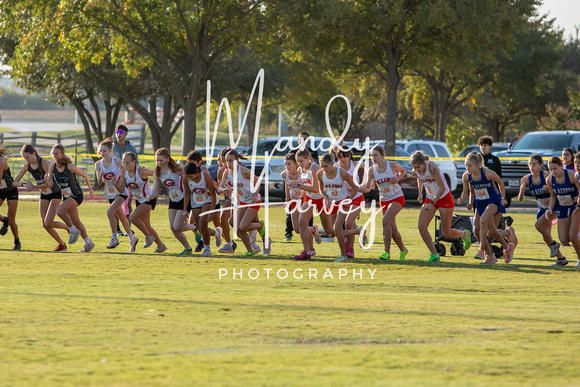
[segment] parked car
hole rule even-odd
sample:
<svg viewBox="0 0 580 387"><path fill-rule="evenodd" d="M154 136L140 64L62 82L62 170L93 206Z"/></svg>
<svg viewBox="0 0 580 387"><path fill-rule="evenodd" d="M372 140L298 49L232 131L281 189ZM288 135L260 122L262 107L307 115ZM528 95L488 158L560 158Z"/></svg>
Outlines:
<svg viewBox="0 0 580 387"><path fill-rule="evenodd" d="M540 154L544 159L545 164L548 158L554 156L561 157L563 148L571 148L575 150L580 150L580 131L538 131L528 133L523 136L506 151L495 153L495 155L501 159L503 180L506 188L506 199L509 203L513 197L517 196L519 192L520 180L525 175L530 173L527 164L527 160L531 154ZM523 160L508 160L508 158L522 157L526 159Z"/></svg>
<svg viewBox="0 0 580 387"><path fill-rule="evenodd" d="M456 162L457 168L457 188L452 192L455 197L460 196L463 189L463 185L462 178L463 174L466 170L465 166L464 161L460 160ZM464 148L458 155L459 158L465 158L466 155L471 152L476 152L480 153L479 145L475 144L471 144ZM504 151L508 149L508 143L494 143L491 152L494 156L499 152Z"/></svg>
<svg viewBox="0 0 580 387"><path fill-rule="evenodd" d="M411 154L418 150L422 151L430 157L445 158L449 158L449 160L433 160L439 167L443 173L451 191L455 190L457 186L457 165L455 161L451 160L452 155L446 144L440 141L436 140L412 139L406 140L397 140L396 143L407 152Z"/></svg>

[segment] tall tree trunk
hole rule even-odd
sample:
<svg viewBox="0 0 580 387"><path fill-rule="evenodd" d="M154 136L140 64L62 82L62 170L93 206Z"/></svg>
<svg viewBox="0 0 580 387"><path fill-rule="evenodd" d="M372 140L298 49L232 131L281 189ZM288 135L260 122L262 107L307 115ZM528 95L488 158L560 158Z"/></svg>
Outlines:
<svg viewBox="0 0 580 387"><path fill-rule="evenodd" d="M395 155L396 145L396 122L398 114L397 105L397 98L399 82L399 76L397 68L397 64L393 60L389 62L388 72L387 97L386 106L387 112L386 116L385 139L385 149L386 155Z"/></svg>
<svg viewBox="0 0 580 387"><path fill-rule="evenodd" d="M184 135L182 155L186 156L190 151L195 149L196 137L197 104L199 99L199 89L195 88L192 93L191 97L185 101L185 105L183 108L184 115L183 126L183 135Z"/></svg>

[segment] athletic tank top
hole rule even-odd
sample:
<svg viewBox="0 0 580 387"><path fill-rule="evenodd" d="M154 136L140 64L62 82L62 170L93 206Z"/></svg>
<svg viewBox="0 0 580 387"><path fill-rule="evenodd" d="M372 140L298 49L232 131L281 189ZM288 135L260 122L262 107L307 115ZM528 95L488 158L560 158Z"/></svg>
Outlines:
<svg viewBox="0 0 580 387"><path fill-rule="evenodd" d="M497 191L494 184L492 180L487 179L483 167L480 170L481 180L477 181L474 181L471 174L468 174L468 178L471 185L474 189L475 195L475 201L483 201L490 200L493 202L501 203L501 195Z"/></svg>
<svg viewBox="0 0 580 387"><path fill-rule="evenodd" d="M39 157L38 168L34 170L29 162L27 168L28 172L32 175L33 179L36 181L37 185L41 185L45 183L44 179L46 172L42 169L42 165L43 159ZM56 182L55 178L53 173L53 184L52 188L41 188L39 189L42 195L48 195L52 193L56 193L60 192L60 188Z"/></svg>
<svg viewBox="0 0 580 387"><path fill-rule="evenodd" d="M176 203L180 201L184 198L183 175L178 174L173 172L169 169L165 174L161 169L160 174L160 181L165 187L167 191L171 201Z"/></svg>
<svg viewBox="0 0 580 387"><path fill-rule="evenodd" d="M557 183L555 176L552 176L552 186L554 193L556 193L559 205L564 206L572 206L569 204L563 204L564 199L575 199L578 195L578 190L576 186L570 181L568 174L568 170L564 169L564 182L560 183Z"/></svg>
<svg viewBox="0 0 580 387"><path fill-rule="evenodd" d="M530 191L535 198L537 200L538 208L545 209L549 208L550 200L550 192L546 187L546 183L544 175L542 171L540 173L540 180L539 184L534 184L531 172L528 176L529 186Z"/></svg>
<svg viewBox="0 0 580 387"><path fill-rule="evenodd" d="M144 180L139 173L139 167L137 166L134 177L130 177L128 171L125 171L125 182L130 191L132 196L140 203L148 202L150 195L151 197L152 189L148 177Z"/></svg>
<svg viewBox="0 0 580 387"><path fill-rule="evenodd" d="M390 162L386 161L386 170L383 172L379 172L377 164L373 165L373 173L375 181L379 189L380 201L390 201L399 197L403 196L402 189L398 183L393 184L389 182L396 178L396 174L392 170L390 166Z"/></svg>
<svg viewBox="0 0 580 387"><path fill-rule="evenodd" d="M102 173L102 179L104 186L105 195L107 199L114 199L121 194L117 189L114 184L118 183L121 173L119 168L114 157L111 160L111 164L107 167L104 166L104 160L101 160L100 165L100 169ZM129 195L126 187L122 194L125 195Z"/></svg>
<svg viewBox="0 0 580 387"><path fill-rule="evenodd" d="M253 194L251 188L251 184L250 180L244 178L242 174L242 167L238 165L237 180L237 193L239 201L247 204L251 203ZM232 173L228 171L230 178L231 183L233 188L234 177ZM260 194L258 194L257 201L261 200Z"/></svg>
<svg viewBox="0 0 580 387"><path fill-rule="evenodd" d="M349 160L350 164L349 165L349 169L345 171L350 175L356 185L360 188L361 186L359 181L358 170L357 171L356 169L356 165L354 161L353 160ZM348 196L349 195L351 194L352 188L349 184L345 184ZM359 191L353 199L354 200L364 195L363 194L363 193ZM341 168L339 162L338 162L334 165L340 168ZM356 174L355 175L355 170L356 170Z"/></svg>
<svg viewBox="0 0 580 387"><path fill-rule="evenodd" d="M301 192L300 188L294 187L296 188L291 188L289 187L289 192L290 200L300 199L302 191ZM301 177L299 172L298 175L297 179L290 179L290 175L288 171L286 171L286 177L284 178L285 182L285 183L288 187L290 182L292 181L300 183L302 182Z"/></svg>
<svg viewBox="0 0 580 387"><path fill-rule="evenodd" d="M11 174L9 166L7 169L3 171L2 179L0 181L0 191L7 191L11 190L15 188L13 185L13 178Z"/></svg>
<svg viewBox="0 0 580 387"><path fill-rule="evenodd" d="M313 180L314 178L312 174L312 167L316 164L312 163L311 164L307 172L303 172L301 168L300 169L300 174L302 183L300 183L306 186L313 186ZM316 192L305 191L306 197L312 199L322 199L323 197L320 193Z"/></svg>
<svg viewBox="0 0 580 387"><path fill-rule="evenodd" d="M421 182L425 188L426 192L426 195L428 199L432 200L439 190L439 187L436 181L432 175L429 169L429 165L430 161L426 161L426 170L425 174L422 174L417 171L415 171ZM448 194L450 190L443 174L439 168L439 174L445 186L445 190L442 196L443 197Z"/></svg>
<svg viewBox="0 0 580 387"><path fill-rule="evenodd" d="M348 195L345 185L345 182L340 175L340 168L336 166L336 176L332 179L328 178L325 172L322 175L323 188L329 198L333 201L339 201L345 199Z"/></svg>
<svg viewBox="0 0 580 387"><path fill-rule="evenodd" d="M58 171L58 166L55 164L53 176L60 187L64 199L71 197L82 197L83 195L82 190L76 179L76 174L72 173L68 168L68 164L66 164L62 172Z"/></svg>
<svg viewBox="0 0 580 387"><path fill-rule="evenodd" d="M190 190L190 202L192 208L198 208L202 206L207 203L211 202L210 192L208 189L205 178L205 174L206 173L202 172L200 181L196 183L195 181L191 180L188 181L188 186Z"/></svg>

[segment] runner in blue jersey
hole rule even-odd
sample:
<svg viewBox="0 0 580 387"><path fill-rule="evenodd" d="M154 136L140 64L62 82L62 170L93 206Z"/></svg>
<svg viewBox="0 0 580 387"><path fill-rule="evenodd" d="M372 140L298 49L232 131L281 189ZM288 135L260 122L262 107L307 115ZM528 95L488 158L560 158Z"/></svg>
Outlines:
<svg viewBox="0 0 580 387"><path fill-rule="evenodd" d="M495 264L497 260L491 249L488 239L488 235L498 241L504 249L504 258L506 263L512 262L515 246L515 242L507 242L503 237L512 237L510 231L497 230L497 222L494 218L497 214L505 213L505 187L501 178L494 172L487 168L483 167L483 157L479 153L471 152L466 157L465 161L466 171L463 175L463 191L456 204L461 205L467 197L468 192L473 195L466 207L470 211L474 202L476 211L475 218L476 231L479 230L479 235L480 247L487 255L481 264ZM498 186L501 193L497 190L495 184Z"/></svg>
<svg viewBox="0 0 580 387"><path fill-rule="evenodd" d="M532 154L529 159L528 164L531 173L524 176L521 180L520 191L518 196L518 200L523 201L526 188L527 186L537 201L538 208L537 215L537 221L534 225L538 231L542 235L545 243L550 247L550 257L557 257L556 266L563 266L569 263L559 250L560 244L553 239L551 234L552 222L558 217L554 211L550 217L545 214L549 208L551 195L546 182L550 172L542 171L543 160L541 156L537 154Z"/></svg>

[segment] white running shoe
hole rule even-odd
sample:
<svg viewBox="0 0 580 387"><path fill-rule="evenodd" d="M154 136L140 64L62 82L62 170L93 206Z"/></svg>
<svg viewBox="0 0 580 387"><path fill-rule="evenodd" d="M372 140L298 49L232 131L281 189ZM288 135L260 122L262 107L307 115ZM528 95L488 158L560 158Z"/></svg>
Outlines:
<svg viewBox="0 0 580 387"><path fill-rule="evenodd" d="M139 239L135 237L134 236L134 240L131 242L130 243L130 252L135 252L137 243L138 243Z"/></svg>
<svg viewBox="0 0 580 387"><path fill-rule="evenodd" d="M575 266L576 268L580 268L580 260L578 260L576 265Z"/></svg>
<svg viewBox="0 0 580 387"><path fill-rule="evenodd" d="M163 244L159 245L157 247L154 251L154 253L160 253L158 254L165 252L167 249L167 247Z"/></svg>
<svg viewBox="0 0 580 387"><path fill-rule="evenodd" d="M557 242L552 245L549 245L550 251L550 257L555 257L557 256L559 251L560 243Z"/></svg>
<svg viewBox="0 0 580 387"><path fill-rule="evenodd" d="M74 229L70 230L69 228L69 239L68 244L71 245L77 242L78 238L80 234L80 230L78 230L75 226Z"/></svg>
<svg viewBox="0 0 580 387"><path fill-rule="evenodd" d="M117 238L112 238L109 244L106 248L108 249L112 249L116 248L119 244L119 242Z"/></svg>
<svg viewBox="0 0 580 387"><path fill-rule="evenodd" d="M261 249L258 244L254 242L252 245L252 253L256 254L260 253Z"/></svg>
<svg viewBox="0 0 580 387"><path fill-rule="evenodd" d="M263 254L265 255L269 255L271 252L271 246L272 242L271 238L268 238L268 242L267 247L265 241L263 244Z"/></svg>
<svg viewBox="0 0 580 387"><path fill-rule="evenodd" d="M204 256L210 256L211 254L211 250L209 246L205 246L203 250L201 255Z"/></svg>
<svg viewBox="0 0 580 387"><path fill-rule="evenodd" d="M89 244L85 243L82 250L79 251L82 252L87 252L87 253L92 251L95 246L95 243L91 241L90 242Z"/></svg>
<svg viewBox="0 0 580 387"><path fill-rule="evenodd" d="M147 248L151 246L154 242L155 241L155 237L151 234L147 236L146 235L144 246L143 244L143 248Z"/></svg>
<svg viewBox="0 0 580 387"><path fill-rule="evenodd" d="M217 227L215 230L215 241L216 247L220 247L222 244L222 229L221 227Z"/></svg>

